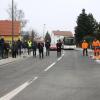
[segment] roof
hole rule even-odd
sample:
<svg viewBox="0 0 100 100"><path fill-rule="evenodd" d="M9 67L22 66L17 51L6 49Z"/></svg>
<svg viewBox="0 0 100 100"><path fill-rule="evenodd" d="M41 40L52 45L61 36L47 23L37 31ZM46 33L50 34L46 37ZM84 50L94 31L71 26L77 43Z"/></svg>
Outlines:
<svg viewBox="0 0 100 100"><path fill-rule="evenodd" d="M7 36L12 35L12 21L8 20L0 20L0 35L3 36ZM14 21L14 35L20 35L20 29L21 31L20 22L19 21Z"/></svg>
<svg viewBox="0 0 100 100"><path fill-rule="evenodd" d="M58 31L53 31L54 35L60 36L73 37L73 33L70 31L60 31L56 30Z"/></svg>

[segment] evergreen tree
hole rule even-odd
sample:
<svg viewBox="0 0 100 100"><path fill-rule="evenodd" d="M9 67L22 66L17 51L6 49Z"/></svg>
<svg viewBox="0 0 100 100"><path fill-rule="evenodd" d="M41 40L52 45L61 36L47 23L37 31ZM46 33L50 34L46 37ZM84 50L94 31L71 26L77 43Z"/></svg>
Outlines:
<svg viewBox="0 0 100 100"><path fill-rule="evenodd" d="M45 42L49 41L51 44L51 37L49 33L48 34L48 30L45 36Z"/></svg>
<svg viewBox="0 0 100 100"><path fill-rule="evenodd" d="M92 35L93 37L93 34L96 28L97 24L97 23L92 14L88 14L89 22L87 27L88 29L87 33L89 34L87 35Z"/></svg>
<svg viewBox="0 0 100 100"><path fill-rule="evenodd" d="M87 14L85 13L85 9L83 9L81 14L78 16L77 21L77 26L75 28L75 34L76 44L78 44L82 41L85 36L92 36L95 30L96 26L96 20L94 19L92 14Z"/></svg>
<svg viewBox="0 0 100 100"><path fill-rule="evenodd" d="M94 34L96 38L100 40L100 23L98 23L96 27L95 33Z"/></svg>

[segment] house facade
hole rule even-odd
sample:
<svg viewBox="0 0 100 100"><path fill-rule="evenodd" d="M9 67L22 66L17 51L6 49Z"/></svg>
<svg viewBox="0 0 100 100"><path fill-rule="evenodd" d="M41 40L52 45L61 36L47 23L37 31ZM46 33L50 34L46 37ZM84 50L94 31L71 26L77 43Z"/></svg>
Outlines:
<svg viewBox="0 0 100 100"><path fill-rule="evenodd" d="M74 37L73 33L70 31L65 31L55 30L53 31L52 32L51 36L52 40L52 44L58 43L57 42L57 40L61 39L61 40L65 37Z"/></svg>
<svg viewBox="0 0 100 100"><path fill-rule="evenodd" d="M0 20L0 38L4 38L5 41L12 41L12 21L8 20ZM14 33L13 34L13 38L14 40L18 40L20 38L21 40L21 29L20 22L18 21L14 21L13 25L13 29Z"/></svg>

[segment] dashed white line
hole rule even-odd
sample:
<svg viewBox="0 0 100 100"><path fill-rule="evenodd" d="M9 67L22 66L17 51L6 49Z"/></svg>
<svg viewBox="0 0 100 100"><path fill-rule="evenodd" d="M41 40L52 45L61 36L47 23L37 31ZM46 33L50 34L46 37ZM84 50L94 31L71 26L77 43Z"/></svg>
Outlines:
<svg viewBox="0 0 100 100"><path fill-rule="evenodd" d="M62 56L58 58L57 61L60 61L62 58Z"/></svg>
<svg viewBox="0 0 100 100"><path fill-rule="evenodd" d="M53 63L48 67L43 71L47 71L57 63L55 62Z"/></svg>
<svg viewBox="0 0 100 100"><path fill-rule="evenodd" d="M60 61L64 55L63 53L62 56L57 59L57 61Z"/></svg>
<svg viewBox="0 0 100 100"><path fill-rule="evenodd" d="M37 77L36 77L30 81L28 81L23 84L17 88L13 90L7 94L0 98L0 100L10 100L23 90L28 86L34 81L39 78Z"/></svg>
<svg viewBox="0 0 100 100"><path fill-rule="evenodd" d="M60 61L64 55L63 53L62 56L58 58L56 62L53 63L48 67L43 71L47 71L57 63L57 61Z"/></svg>
<svg viewBox="0 0 100 100"><path fill-rule="evenodd" d="M26 82L17 88L13 90L7 94L0 98L0 100L11 100L13 98L19 93L27 87L36 80L38 79L38 77L34 77L34 78ZM47 71L57 63L58 62L55 62L53 63L48 67L43 71ZM63 53L62 56L60 58L59 57L57 61L61 60L64 55Z"/></svg>

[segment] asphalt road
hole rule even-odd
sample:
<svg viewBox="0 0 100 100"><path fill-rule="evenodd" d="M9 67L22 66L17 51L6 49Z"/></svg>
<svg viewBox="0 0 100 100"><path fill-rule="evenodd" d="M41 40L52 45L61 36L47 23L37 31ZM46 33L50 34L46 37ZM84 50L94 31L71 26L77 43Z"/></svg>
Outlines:
<svg viewBox="0 0 100 100"><path fill-rule="evenodd" d="M35 58L31 57L23 60L18 61L2 66L0 66L0 100L100 100L100 64L97 63L89 57L84 57L81 55L81 51L76 51L73 50L69 51L65 51L65 53L59 58L56 57L56 52L51 52L51 53L50 57L46 57L43 59Z"/></svg>

